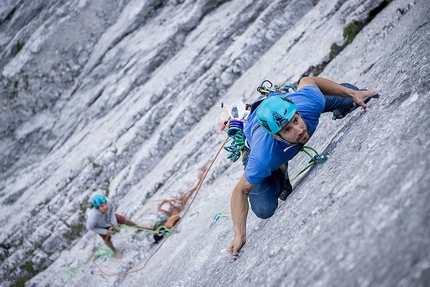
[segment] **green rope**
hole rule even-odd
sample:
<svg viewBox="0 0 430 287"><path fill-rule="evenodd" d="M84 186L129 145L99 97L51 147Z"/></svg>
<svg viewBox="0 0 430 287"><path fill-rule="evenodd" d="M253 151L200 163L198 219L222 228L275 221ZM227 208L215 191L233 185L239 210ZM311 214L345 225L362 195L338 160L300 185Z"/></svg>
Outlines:
<svg viewBox="0 0 430 287"><path fill-rule="evenodd" d="M300 175L312 166L316 164L315 160L314 162L312 162L309 164L303 169L293 177L290 181L291 182L293 181Z"/></svg>
<svg viewBox="0 0 430 287"><path fill-rule="evenodd" d="M299 150L301 151L308 155L311 159L309 162L309 164L291 179L290 182L294 181L299 176L311 167L316 164L325 162L328 158L330 154L329 153L325 154L319 154L316 150L311 147L307 146L301 146L303 147ZM313 151L315 154L313 157L306 149Z"/></svg>
<svg viewBox="0 0 430 287"><path fill-rule="evenodd" d="M301 151L305 151L305 149L309 149L313 151L317 156L318 154L318 152L314 149L311 147L307 146L303 146L301 149Z"/></svg>
<svg viewBox="0 0 430 287"><path fill-rule="evenodd" d="M313 156L304 148L309 148L305 146L304 146L299 150L305 153L312 159L313 159ZM317 155L318 153L316 151L310 148L310 149L316 153Z"/></svg>

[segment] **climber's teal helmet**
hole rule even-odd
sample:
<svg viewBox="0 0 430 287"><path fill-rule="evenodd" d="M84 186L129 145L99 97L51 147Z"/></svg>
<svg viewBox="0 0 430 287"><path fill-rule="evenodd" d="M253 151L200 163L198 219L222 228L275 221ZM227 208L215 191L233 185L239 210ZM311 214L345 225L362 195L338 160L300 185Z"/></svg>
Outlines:
<svg viewBox="0 0 430 287"><path fill-rule="evenodd" d="M97 195L93 198L92 203L94 207L99 207L100 205L101 204L107 202L106 197L102 195Z"/></svg>
<svg viewBox="0 0 430 287"><path fill-rule="evenodd" d="M259 123L268 134L275 134L281 130L293 117L296 113L297 109L296 105L286 98L282 96L270 96L262 101L257 110L257 118Z"/></svg>

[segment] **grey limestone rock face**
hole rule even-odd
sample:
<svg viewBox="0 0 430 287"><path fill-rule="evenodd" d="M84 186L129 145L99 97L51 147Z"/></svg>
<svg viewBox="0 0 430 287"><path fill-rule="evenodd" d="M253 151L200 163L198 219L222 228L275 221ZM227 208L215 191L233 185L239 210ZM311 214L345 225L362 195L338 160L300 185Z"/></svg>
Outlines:
<svg viewBox="0 0 430 287"><path fill-rule="evenodd" d="M0 2L0 205L2 211L0 241L0 286L304 286L430 286L430 207L429 144L430 2L425 0L361 1L357 0L287 1L159 1L101 1L9 1ZM238 261L231 260L225 251L234 236L229 208L230 194L243 172L242 164L229 161L224 150L216 159L188 213L159 250L150 235L127 228L113 241L125 256L119 261L109 254L91 259L92 251L103 253L103 241L84 227L92 194L103 193L113 200L119 213L139 223L154 223L162 217L156 206L164 199L182 195L196 184L200 168L210 164L226 136L216 124L221 104L237 98L251 104L258 96L256 88L265 78L278 85L298 82L303 75L326 77L337 82L348 82L365 89L381 89L382 97L370 101L367 113L358 109L341 120L331 121L331 115L322 115L319 126L308 145L332 155L326 162L301 175L293 184L294 191L270 219L260 220L250 211L247 224L247 242ZM289 163L290 175L296 174L309 163L306 155L299 155ZM220 212L225 214L210 228L214 215ZM346 43L347 32L352 30L351 43Z"/></svg>

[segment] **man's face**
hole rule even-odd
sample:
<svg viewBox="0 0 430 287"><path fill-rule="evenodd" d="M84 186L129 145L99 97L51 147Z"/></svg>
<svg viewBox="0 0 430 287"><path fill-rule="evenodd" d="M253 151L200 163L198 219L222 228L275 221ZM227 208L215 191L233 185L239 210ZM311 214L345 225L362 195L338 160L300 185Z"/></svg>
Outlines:
<svg viewBox="0 0 430 287"><path fill-rule="evenodd" d="M306 124L305 123L298 113L296 113L288 124L283 127L278 133L278 135L289 143L292 144L304 144L310 139Z"/></svg>
<svg viewBox="0 0 430 287"><path fill-rule="evenodd" d="M107 202L102 203L100 204L98 209L99 209L100 212L105 213L108 211L108 206Z"/></svg>

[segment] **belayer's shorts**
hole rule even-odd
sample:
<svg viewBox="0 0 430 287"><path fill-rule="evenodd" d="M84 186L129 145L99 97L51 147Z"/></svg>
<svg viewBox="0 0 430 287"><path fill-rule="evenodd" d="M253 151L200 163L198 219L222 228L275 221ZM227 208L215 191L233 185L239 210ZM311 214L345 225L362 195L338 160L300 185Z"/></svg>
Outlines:
<svg viewBox="0 0 430 287"><path fill-rule="evenodd" d="M125 224L125 223L127 219L123 216L115 213L115 216L118 224ZM111 236L109 236L102 234L98 234L102 237L103 241L111 241ZM107 229L111 228L109 227L105 228Z"/></svg>

